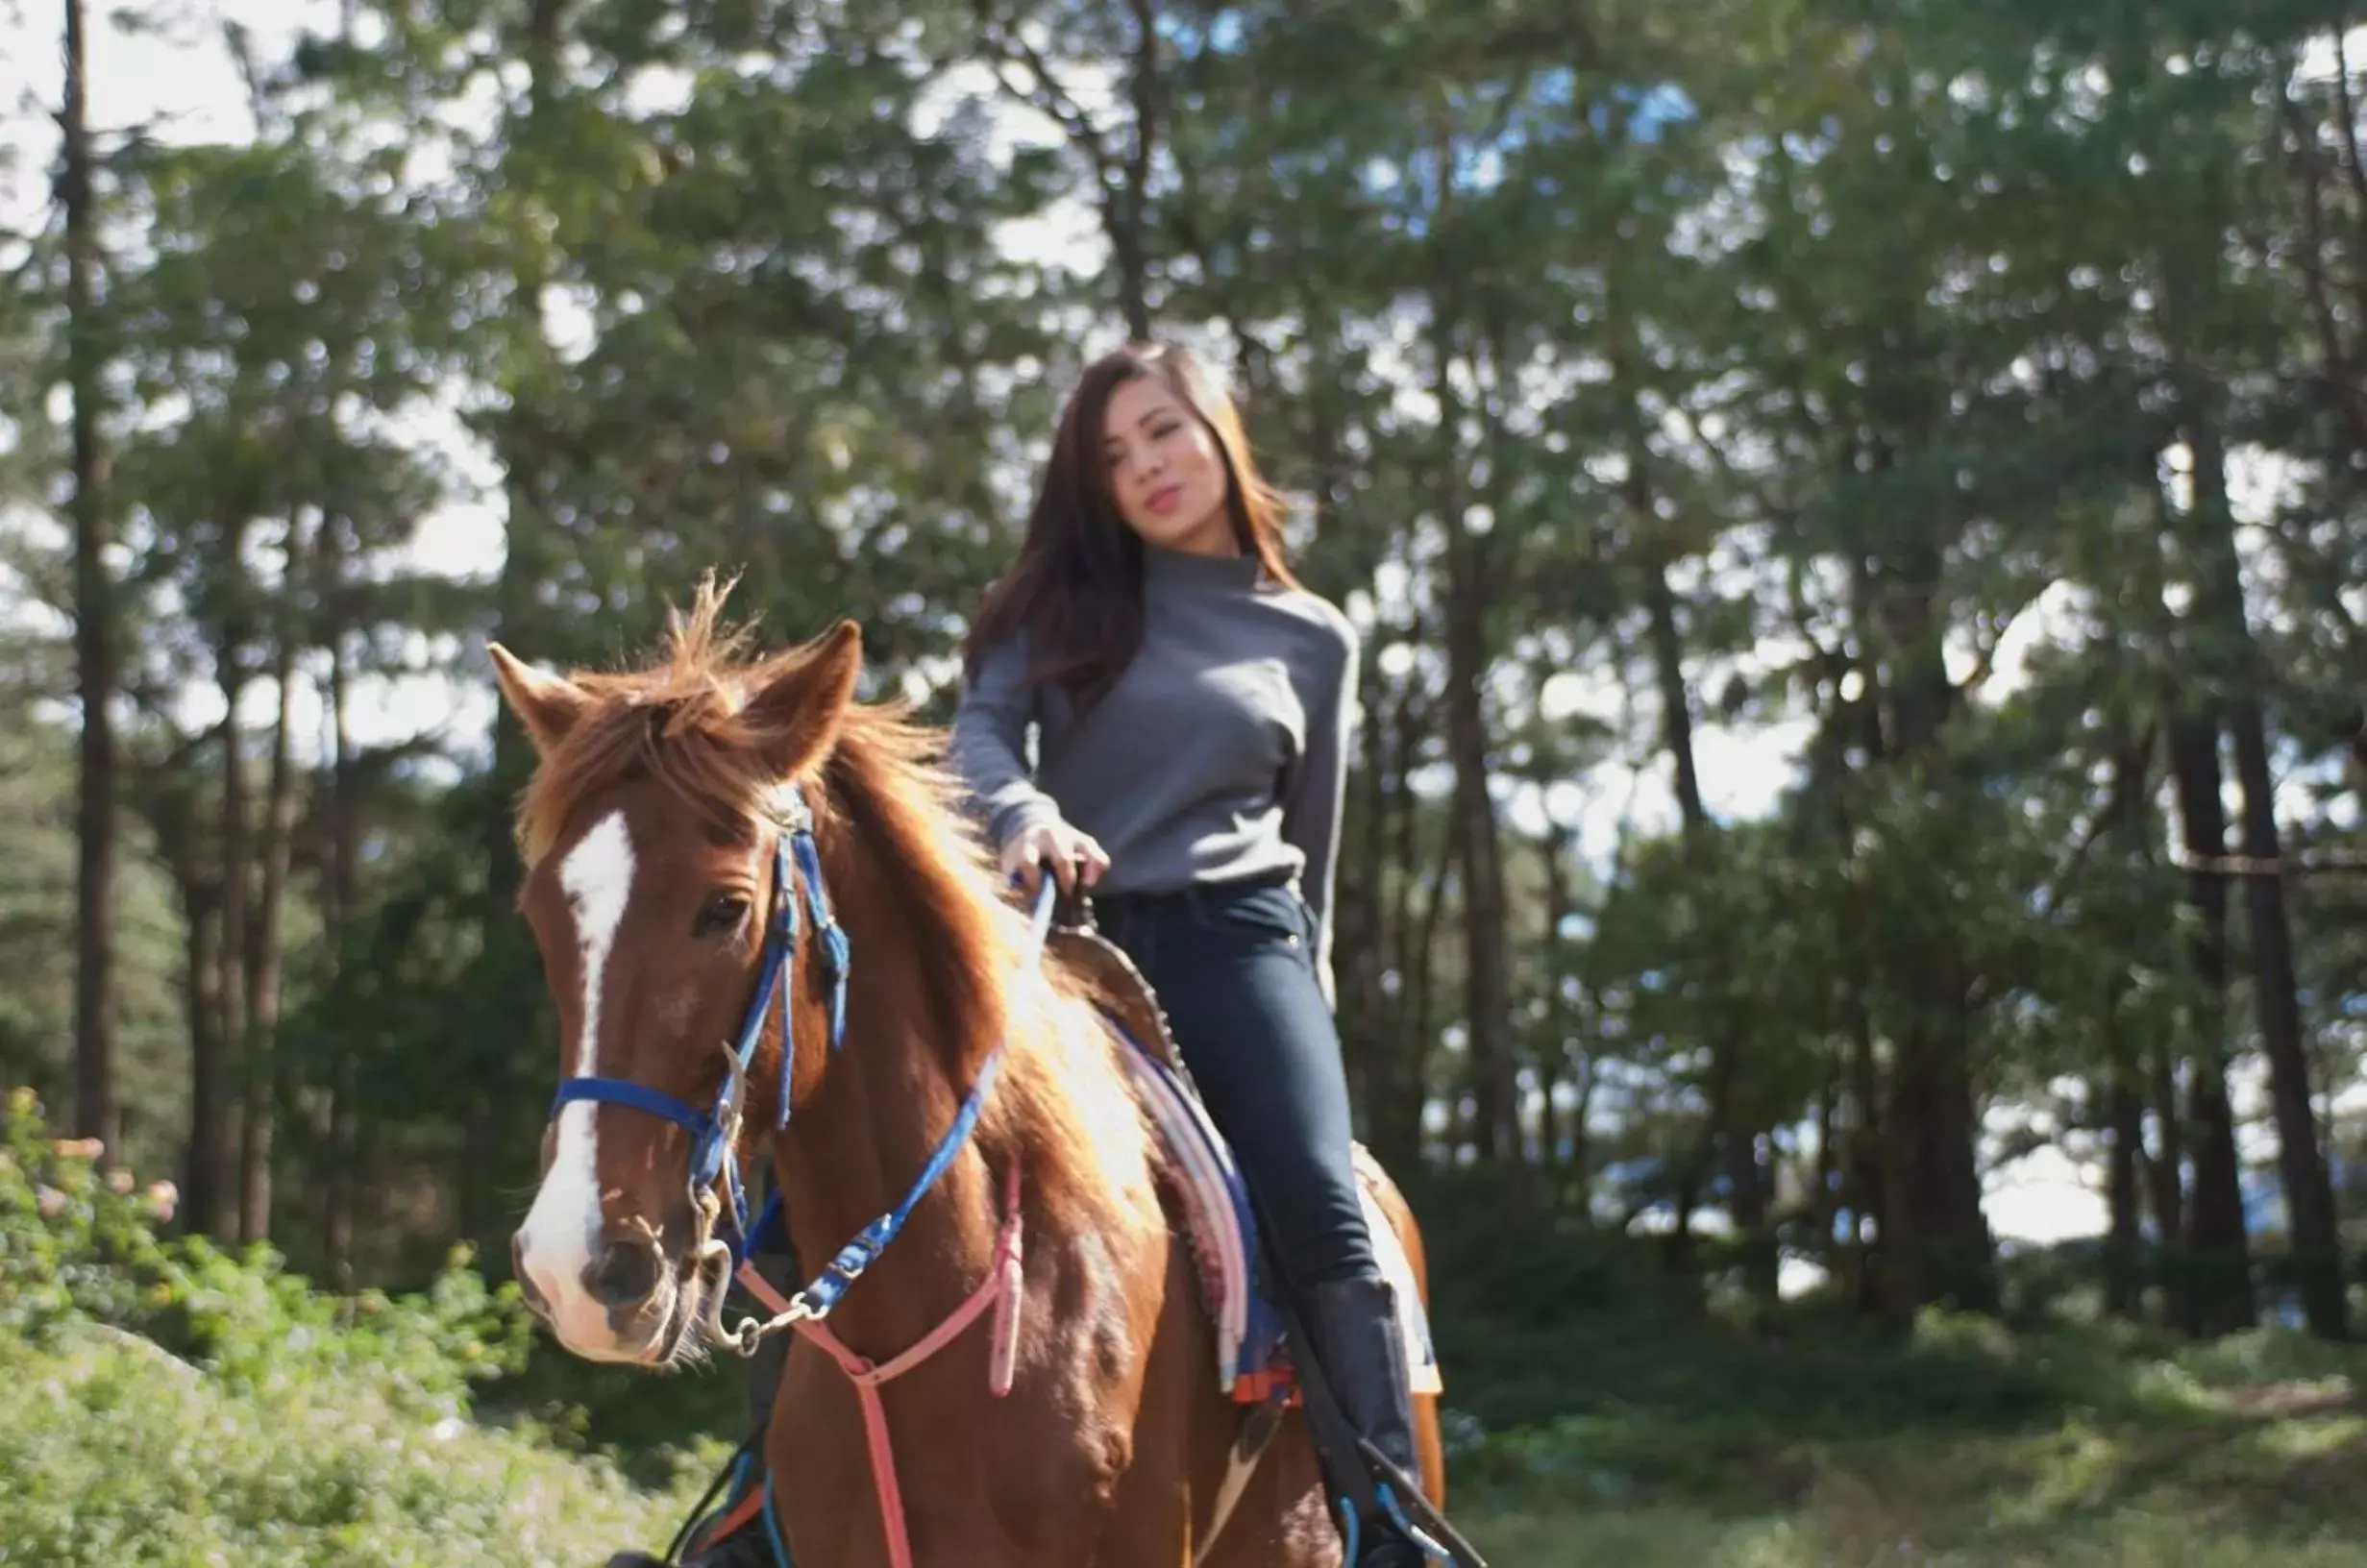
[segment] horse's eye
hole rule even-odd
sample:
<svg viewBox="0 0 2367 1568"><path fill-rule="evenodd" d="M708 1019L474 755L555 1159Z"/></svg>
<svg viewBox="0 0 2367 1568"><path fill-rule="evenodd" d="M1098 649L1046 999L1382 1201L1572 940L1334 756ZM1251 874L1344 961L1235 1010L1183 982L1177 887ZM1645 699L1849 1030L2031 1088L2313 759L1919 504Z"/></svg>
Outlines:
<svg viewBox="0 0 2367 1568"><path fill-rule="evenodd" d="M709 898L702 907L695 922L694 935L701 940L729 935L737 931L746 919L750 907L749 900L739 894L720 894Z"/></svg>

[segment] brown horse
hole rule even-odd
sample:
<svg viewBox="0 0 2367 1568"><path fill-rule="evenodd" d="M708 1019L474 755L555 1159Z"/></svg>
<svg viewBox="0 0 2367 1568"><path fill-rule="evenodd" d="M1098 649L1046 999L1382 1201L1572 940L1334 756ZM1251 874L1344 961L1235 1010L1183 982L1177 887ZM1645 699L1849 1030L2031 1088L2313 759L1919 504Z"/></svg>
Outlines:
<svg viewBox="0 0 2367 1568"><path fill-rule="evenodd" d="M723 595L705 586L655 666L636 673L546 675L493 648L502 694L539 753L518 818L525 914L538 942L560 1025L562 1080L626 1081L692 1106L714 1105L740 1078L714 1047L754 1017L744 1116L722 1129L743 1160L766 1151L800 1257L825 1257L905 1194L1000 1041L999 1067L974 1128L895 1240L845 1293L828 1325L837 1344L794 1340L765 1442L778 1526L798 1561L852 1566L890 1563L893 1524L868 1452L864 1408L838 1357L883 1364L924 1340L1007 1268L1017 1350L980 1324L878 1392L914 1564L977 1567L1330 1564L1341 1560L1312 1446L1294 1409L1251 1472L1227 1476L1246 1410L1216 1386L1211 1332L1186 1246L1163 1203L1166 1152L1146 1120L1102 1014L1078 976L1051 959L1030 966L1030 924L1004 897L952 781L931 762L939 738L894 709L855 703L860 636L850 622L809 646L755 660L718 624ZM529 1299L569 1350L587 1358L665 1367L701 1355L728 1270L711 1267L718 1205L690 1179L700 1141L690 1125L590 1098L559 1106L543 1146L543 1176L513 1250ZM767 931L825 888L852 956L843 995L844 1046L832 1048L831 978L809 925L787 959L783 1006L755 1005ZM1444 1502L1435 1398L1417 1399L1424 1493ZM1426 1291L1419 1238L1405 1204L1384 1181L1384 1204ZM791 874L781 836L809 801L811 859ZM1018 1269L999 1256L1008 1191L1020 1193ZM781 1129L782 1050L792 1113Z"/></svg>

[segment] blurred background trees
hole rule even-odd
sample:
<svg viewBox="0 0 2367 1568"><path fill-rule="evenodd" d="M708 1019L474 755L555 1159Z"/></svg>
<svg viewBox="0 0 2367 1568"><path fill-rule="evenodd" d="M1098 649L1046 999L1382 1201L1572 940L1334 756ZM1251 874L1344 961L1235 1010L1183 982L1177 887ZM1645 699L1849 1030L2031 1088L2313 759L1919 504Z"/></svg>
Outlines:
<svg viewBox="0 0 2367 1568"><path fill-rule="evenodd" d="M1498 1216L1455 1244L1516 1256L1539 1235L1634 1245L1698 1299L1813 1293L1886 1322L1932 1306L2014 1310L2018 1257L2067 1233L2105 1309L2207 1335L2280 1315L2340 1338L2360 1245L2367 756L2367 188L2355 61L2316 7L1720 0L1685 7L988 0L912 4L351 1L285 39L231 29L252 134L219 140L97 121L46 85L22 233L0 239L0 1071L182 1188L181 1224L275 1248L339 1285L423 1279L457 1238L504 1260L555 1064L505 819L527 758L490 701L484 640L557 664L635 653L703 569L744 570L736 605L784 641L850 613L865 624L871 685L945 703L964 614L1014 543L1057 403L1081 359L1134 331L1186 338L1233 378L1271 470L1298 495L1305 573L1365 629L1364 710L1341 874L1341 1006L1366 1136L1429 1203ZM1995 1213L2033 1171L2064 1212Z"/></svg>

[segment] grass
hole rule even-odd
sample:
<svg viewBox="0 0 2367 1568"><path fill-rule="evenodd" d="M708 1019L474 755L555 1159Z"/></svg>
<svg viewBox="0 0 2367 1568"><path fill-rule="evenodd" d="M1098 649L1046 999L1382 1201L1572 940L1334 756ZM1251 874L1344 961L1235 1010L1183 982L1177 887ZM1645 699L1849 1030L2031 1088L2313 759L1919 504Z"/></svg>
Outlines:
<svg viewBox="0 0 2367 1568"><path fill-rule="evenodd" d="M2367 1428L2349 1357L2268 1335L2158 1358L2089 1335L1995 1344L2014 1365L2086 1353L2054 1419L1967 1430L1958 1411L1896 1431L1801 1434L1740 1388L1714 1419L1670 1418L1649 1409L1578 1415L1467 1444L1457 1462L1455 1517L1499 1568L1850 1568L1907 1563L1984 1568L2332 1568L2367 1557ZM706 1475L717 1449L620 1457L555 1445L549 1433L423 1410L345 1377L237 1384L112 1330L83 1326L35 1342L0 1338L0 1386L12 1390L0 1434L0 1563L344 1565L597 1564L622 1546L661 1546ZM1893 1383L1913 1383L1915 1353L1901 1352L1888 1368Z"/></svg>
<svg viewBox="0 0 2367 1568"><path fill-rule="evenodd" d="M2227 1568L2327 1568L2362 1561L2361 1479L2367 1423L2347 1413L2278 1418L2256 1430L2118 1433L2071 1425L2049 1435L1937 1442L1890 1440L1800 1455L1797 1483L1748 1497L1734 1483L1716 1500L1589 1505L1542 1483L1525 1501L1512 1489L1491 1488L1473 1510L1473 1540L1493 1558L1543 1568L1627 1564L1640 1568L1842 1568L1904 1562L1983 1568L2027 1565Z"/></svg>
<svg viewBox="0 0 2367 1568"><path fill-rule="evenodd" d="M2127 1326L2059 1326L2016 1335L1989 1320L1928 1316L1904 1336L1796 1310L1748 1332L1701 1310L1636 1254L1590 1240L1528 1246L1495 1227L1440 1225L1438 1328L1449 1380L1452 1513L1499 1568L2330 1568L2367 1561L2367 1353L2266 1331L2199 1347ZM44 1139L28 1096L0 1101L0 1567L594 1565L622 1548L661 1549L717 1463L740 1403L734 1376L667 1378L588 1367L535 1343L510 1288L493 1289L459 1258L421 1295L325 1298L262 1252L235 1255L155 1236L156 1204L75 1142Z"/></svg>
<svg viewBox="0 0 2367 1568"><path fill-rule="evenodd" d="M1597 1410L1482 1440L1468 1455L1457 1509L1491 1557L1539 1568L1841 1568L1904 1563L1977 1568L2323 1568L2367 1560L2367 1357L2268 1332L2200 1348L2175 1346L2134 1331L2065 1331L2017 1337L1990 1326L1932 1319L1912 1342L1882 1351L1762 1349L1768 1360L1804 1358L1832 1371L1855 1359L1853 1385L1809 1401L1794 1378L1731 1381L1744 1358L1731 1338L1706 1334L1701 1360L1721 1376L1694 1385L1669 1357L1642 1375L1669 1397L1657 1404L1602 1398ZM1966 1407L1934 1403L1916 1414L1866 1425L1863 1407L1955 1384L1984 1360L1993 1368L1992 1394Z"/></svg>

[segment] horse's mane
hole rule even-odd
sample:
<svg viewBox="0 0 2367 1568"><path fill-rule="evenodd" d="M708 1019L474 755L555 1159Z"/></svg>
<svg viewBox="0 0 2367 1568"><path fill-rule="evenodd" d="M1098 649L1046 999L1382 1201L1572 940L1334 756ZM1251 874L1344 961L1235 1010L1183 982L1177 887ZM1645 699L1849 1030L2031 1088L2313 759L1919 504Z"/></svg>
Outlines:
<svg viewBox="0 0 2367 1568"><path fill-rule="evenodd" d="M909 703L897 700L846 708L812 796L826 879L844 916L858 898L902 931L916 952L932 1034L946 1048L945 1069L958 1090L968 1086L999 1040L1014 1041L978 1132L986 1147L1027 1143L1035 1179L1073 1198L1101 1187L1090 1173L1147 1133L1075 981L1048 963L1048 984L1017 985L1027 921L999 895L998 874L969 813L961 781L942 766L943 732L912 722ZM730 585L703 580L690 614L670 613L660 661L639 671L573 673L569 678L595 700L542 765L520 801L516 832L528 865L546 855L584 801L637 775L657 779L726 837L751 834L786 782L762 767L766 735L746 708L747 696L818 652L814 644L757 659L746 656L750 627L727 628L721 612Z"/></svg>
<svg viewBox="0 0 2367 1568"><path fill-rule="evenodd" d="M620 671L574 670L567 678L592 700L538 769L519 802L516 822L518 847L530 868L544 858L585 801L636 775L654 778L708 820L719 833L746 832L785 780L771 776L762 760L773 736L746 707L747 696L816 655L814 644L761 658L746 657L752 628L726 626L721 612L731 586L703 579L690 615L670 610L659 663ZM881 712L879 717L894 728L898 716Z"/></svg>

